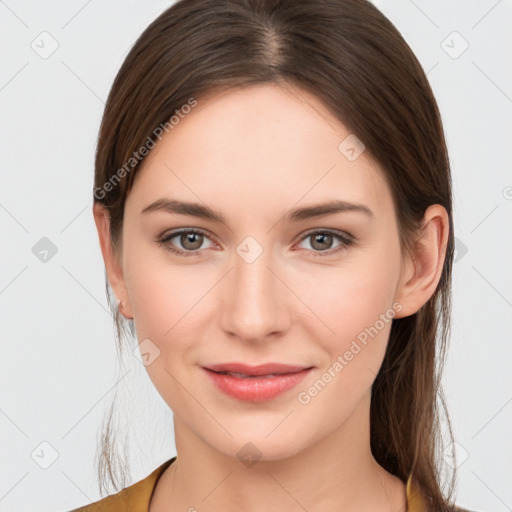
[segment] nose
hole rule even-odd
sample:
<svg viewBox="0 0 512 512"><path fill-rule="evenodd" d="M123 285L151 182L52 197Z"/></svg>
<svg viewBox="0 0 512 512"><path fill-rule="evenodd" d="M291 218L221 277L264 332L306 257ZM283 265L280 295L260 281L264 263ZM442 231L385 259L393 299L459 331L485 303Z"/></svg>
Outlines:
<svg viewBox="0 0 512 512"><path fill-rule="evenodd" d="M230 335L247 342L264 342L271 334L275 337L284 333L289 327L291 315L289 310L290 292L283 283L284 279L272 258L271 250L264 250L258 255L261 249L253 243L245 247L246 251L239 247L233 258L233 267L224 281L222 288L223 299L222 328Z"/></svg>

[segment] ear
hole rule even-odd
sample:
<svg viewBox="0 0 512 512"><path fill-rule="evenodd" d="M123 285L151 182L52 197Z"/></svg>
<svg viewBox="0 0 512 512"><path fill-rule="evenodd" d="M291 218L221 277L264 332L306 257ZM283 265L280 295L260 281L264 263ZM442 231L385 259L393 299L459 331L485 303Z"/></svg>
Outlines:
<svg viewBox="0 0 512 512"><path fill-rule="evenodd" d="M122 315L129 319L133 318L122 268L120 248L117 249L113 246L110 234L110 216L108 210L100 203L95 202L93 205L93 213L106 270L109 283L114 292L117 300L126 303L125 307L118 306Z"/></svg>
<svg viewBox="0 0 512 512"><path fill-rule="evenodd" d="M407 256L407 260L403 266L400 282L394 299L402 305L402 310L396 314L395 318L407 317L417 312L428 300L434 294L441 276L445 260L449 229L449 218L445 208L440 205L436 204L428 207L424 216L422 227L413 248L413 253Z"/></svg>

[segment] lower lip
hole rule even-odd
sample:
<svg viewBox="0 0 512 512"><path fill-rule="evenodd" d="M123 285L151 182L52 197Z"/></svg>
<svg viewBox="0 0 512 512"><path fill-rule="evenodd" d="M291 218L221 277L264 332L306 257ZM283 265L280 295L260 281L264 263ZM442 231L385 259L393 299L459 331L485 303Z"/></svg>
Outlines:
<svg viewBox="0 0 512 512"><path fill-rule="evenodd" d="M312 368L306 369L299 372L277 375L270 377L259 377L239 378L226 374L220 374L207 369L203 368L217 387L231 397L241 400L251 402L261 402L270 400L291 389L303 380Z"/></svg>

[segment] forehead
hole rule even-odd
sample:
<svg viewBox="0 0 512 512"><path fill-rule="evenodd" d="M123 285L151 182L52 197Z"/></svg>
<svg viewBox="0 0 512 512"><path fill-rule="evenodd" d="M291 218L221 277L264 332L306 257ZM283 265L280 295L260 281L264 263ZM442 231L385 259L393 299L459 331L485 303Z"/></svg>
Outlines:
<svg viewBox="0 0 512 512"><path fill-rule="evenodd" d="M329 199L338 199L367 204L374 212L390 206L391 196L381 171L364 150L355 160L349 160L339 145L353 135L316 97L301 89L266 84L230 90L197 98L197 105L181 116L178 123L161 139L144 160L127 200L139 203L168 195L194 201L200 200L221 210L224 205L236 208L239 215L276 207L288 209L299 202L306 203Z"/></svg>

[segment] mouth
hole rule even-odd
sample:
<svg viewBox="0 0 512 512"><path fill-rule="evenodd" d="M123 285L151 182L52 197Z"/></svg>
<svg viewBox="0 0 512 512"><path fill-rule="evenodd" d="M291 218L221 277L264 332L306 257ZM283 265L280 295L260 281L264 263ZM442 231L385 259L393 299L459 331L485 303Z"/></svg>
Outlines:
<svg viewBox="0 0 512 512"><path fill-rule="evenodd" d="M256 366L250 366L237 363L228 363L216 365L209 365L203 369L217 388L233 398L244 401L253 402L261 402L270 400L290 390L303 380L314 367L285 365L278 363L273 363Z"/></svg>
<svg viewBox="0 0 512 512"><path fill-rule="evenodd" d="M251 378L263 376L268 377L297 373L307 369L313 368L311 366L295 365L291 365L279 363L268 363L255 366L252 366L241 363L222 363L205 366L205 369L221 374L227 374L239 378Z"/></svg>

